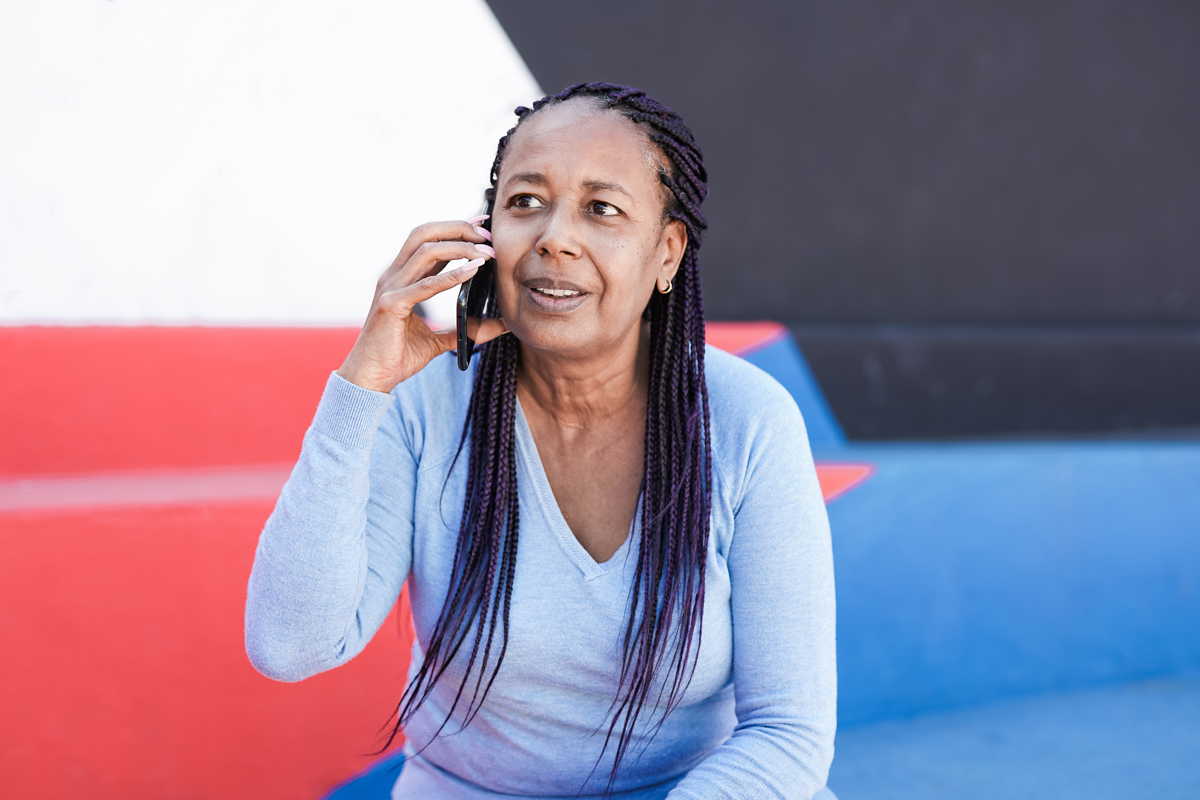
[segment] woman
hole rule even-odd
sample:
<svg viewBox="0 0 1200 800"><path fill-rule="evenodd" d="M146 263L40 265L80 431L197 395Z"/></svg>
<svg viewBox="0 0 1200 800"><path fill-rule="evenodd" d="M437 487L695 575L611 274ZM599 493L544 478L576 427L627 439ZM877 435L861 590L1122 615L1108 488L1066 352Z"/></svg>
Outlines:
<svg viewBox="0 0 1200 800"><path fill-rule="evenodd" d="M399 706L408 757L393 792L396 798L570 797L607 794L623 798L808 798L824 787L835 726L834 594L828 525L800 414L790 396L767 375L733 356L705 348L698 261L706 175L699 150L678 115L638 91L606 84L581 84L518 111L519 123L501 141L492 170L486 218L416 228L381 280L358 342L327 386L297 465L261 537L249 586L246 650L261 673L295 681L346 662L370 641L408 580L417 640L409 685ZM481 316L470 324L480 350L469 374L461 373L452 354L454 332L432 333L412 311L417 303L477 275L490 284ZM466 258L468 265L442 274L446 261Z"/></svg>

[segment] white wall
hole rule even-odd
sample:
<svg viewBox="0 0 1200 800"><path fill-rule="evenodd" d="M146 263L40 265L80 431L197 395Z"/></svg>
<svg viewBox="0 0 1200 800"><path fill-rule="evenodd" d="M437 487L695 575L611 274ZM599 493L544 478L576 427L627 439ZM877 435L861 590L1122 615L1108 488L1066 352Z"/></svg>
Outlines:
<svg viewBox="0 0 1200 800"><path fill-rule="evenodd" d="M376 278L392 259L411 227L430 219L460 218L478 213L497 138L516 120L511 109L542 94L483 0L314 2L310 0L148 2L144 0L55 0L0 4L0 324L360 324Z"/></svg>

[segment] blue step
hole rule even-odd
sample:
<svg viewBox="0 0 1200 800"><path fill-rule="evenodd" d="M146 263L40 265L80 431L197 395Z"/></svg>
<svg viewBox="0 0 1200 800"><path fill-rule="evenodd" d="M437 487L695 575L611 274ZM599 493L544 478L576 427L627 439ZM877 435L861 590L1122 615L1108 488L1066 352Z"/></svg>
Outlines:
<svg viewBox="0 0 1200 800"><path fill-rule="evenodd" d="M1140 682L1080 692L1049 694L951 712L924 715L839 730L829 784L841 800L1070 800L1110 798L1125 800L1195 800L1200 797L1200 677Z"/></svg>

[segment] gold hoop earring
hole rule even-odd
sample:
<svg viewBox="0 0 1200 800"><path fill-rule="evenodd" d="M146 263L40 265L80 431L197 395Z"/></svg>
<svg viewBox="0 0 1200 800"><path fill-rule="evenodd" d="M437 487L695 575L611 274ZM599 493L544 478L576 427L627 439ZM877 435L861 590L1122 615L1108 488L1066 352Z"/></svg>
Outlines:
<svg viewBox="0 0 1200 800"><path fill-rule="evenodd" d="M673 287L673 283L669 278L667 282L667 288L664 290L659 288L659 292L664 295L668 294L672 291Z"/></svg>

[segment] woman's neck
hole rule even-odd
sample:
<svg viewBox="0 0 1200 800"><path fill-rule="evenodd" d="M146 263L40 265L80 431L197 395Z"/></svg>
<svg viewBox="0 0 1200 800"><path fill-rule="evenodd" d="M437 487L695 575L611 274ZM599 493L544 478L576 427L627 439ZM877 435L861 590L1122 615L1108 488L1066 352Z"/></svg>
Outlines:
<svg viewBox="0 0 1200 800"><path fill-rule="evenodd" d="M644 416L649 374L649 323L643 323L615 348L585 357L555 355L537 351L522 345L517 380L518 396L528 412L531 404L547 414L562 428L588 428L597 423L611 422L632 413Z"/></svg>

